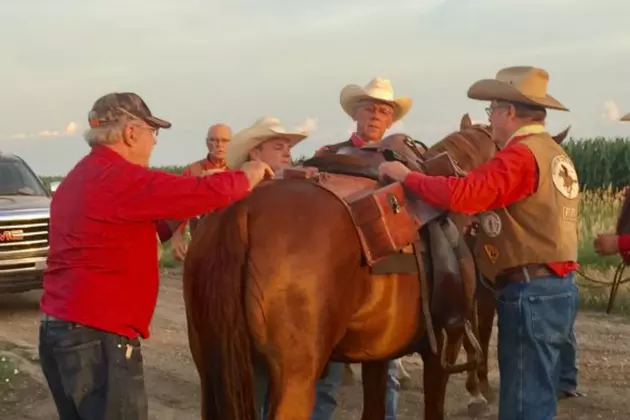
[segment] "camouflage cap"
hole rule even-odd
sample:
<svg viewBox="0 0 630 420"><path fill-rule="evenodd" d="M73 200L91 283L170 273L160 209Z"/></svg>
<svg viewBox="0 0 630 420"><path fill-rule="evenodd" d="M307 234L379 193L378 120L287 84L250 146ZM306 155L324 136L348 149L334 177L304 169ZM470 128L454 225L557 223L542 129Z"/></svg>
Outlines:
<svg viewBox="0 0 630 420"><path fill-rule="evenodd" d="M94 128L104 124L117 122L123 119L138 119L143 121L152 127L157 128L171 128L171 123L153 116L150 110L144 101L139 95L129 92L111 93L103 96L97 99L89 113L88 118L90 127Z"/></svg>

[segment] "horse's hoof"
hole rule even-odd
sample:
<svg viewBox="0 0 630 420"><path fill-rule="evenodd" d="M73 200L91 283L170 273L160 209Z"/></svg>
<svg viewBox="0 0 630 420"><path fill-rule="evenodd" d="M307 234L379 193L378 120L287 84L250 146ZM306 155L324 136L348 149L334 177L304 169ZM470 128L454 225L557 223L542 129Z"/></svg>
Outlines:
<svg viewBox="0 0 630 420"><path fill-rule="evenodd" d="M484 396L486 401L491 404L495 402L496 400L496 394L489 384L483 385L485 384L481 384L480 387L482 395Z"/></svg>
<svg viewBox="0 0 630 420"><path fill-rule="evenodd" d="M400 385L400 389L404 390L411 389L413 384L412 385L412 381L410 377L403 377L398 379Z"/></svg>
<svg viewBox="0 0 630 420"><path fill-rule="evenodd" d="M488 402L484 396L481 395L476 397L471 397L468 403L468 415L474 418L478 417L484 413L488 408Z"/></svg>
<svg viewBox="0 0 630 420"><path fill-rule="evenodd" d="M342 386L351 386L355 385L356 381L356 376L354 372L351 367L347 366L344 370L342 376Z"/></svg>

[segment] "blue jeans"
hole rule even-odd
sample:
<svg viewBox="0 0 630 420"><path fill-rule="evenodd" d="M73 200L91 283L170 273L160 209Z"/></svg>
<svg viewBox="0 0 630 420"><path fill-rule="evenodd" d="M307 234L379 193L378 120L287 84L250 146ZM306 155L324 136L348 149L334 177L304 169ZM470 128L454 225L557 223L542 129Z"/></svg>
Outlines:
<svg viewBox="0 0 630 420"><path fill-rule="evenodd" d="M562 391L572 393L577 391L577 376L578 372L576 360L577 358L577 346L574 328L571 329L570 339L562 349L560 357L560 364L559 391Z"/></svg>
<svg viewBox="0 0 630 420"><path fill-rule="evenodd" d="M73 323L57 320L43 320L40 325L39 338L39 347L40 363L56 406L60 420L148 420L148 406L143 373L143 361L139 339L131 339Z"/></svg>
<svg viewBox="0 0 630 420"><path fill-rule="evenodd" d="M572 333L578 305L578 294L573 272L564 278L554 277L535 279L527 283L508 284L499 294L497 303L498 325L498 352L500 380L499 420L551 420L555 418L561 365L561 356L572 340Z"/></svg>
<svg viewBox="0 0 630 420"><path fill-rule="evenodd" d="M337 404L336 397L341 383L344 365L343 363L333 362L329 362L327 375L318 381L316 387L316 396L314 410L310 420L332 420ZM391 360L389 364L387 384L386 403L386 416L384 420L395 420L396 418L400 385L397 379L397 367L395 361Z"/></svg>

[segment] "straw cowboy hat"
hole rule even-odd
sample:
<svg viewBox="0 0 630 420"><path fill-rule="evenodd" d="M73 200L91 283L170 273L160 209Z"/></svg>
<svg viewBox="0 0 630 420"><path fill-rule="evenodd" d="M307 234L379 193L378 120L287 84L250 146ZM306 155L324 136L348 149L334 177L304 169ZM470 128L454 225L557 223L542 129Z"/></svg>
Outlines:
<svg viewBox="0 0 630 420"><path fill-rule="evenodd" d="M345 86L341 91L340 96L340 103L345 112L354 120L356 111L359 104L362 100L370 99L390 104L394 108L393 121L401 119L410 109L412 105L412 99L409 97L395 97L391 83L388 79L377 77L373 79L364 87L353 84Z"/></svg>
<svg viewBox="0 0 630 420"><path fill-rule="evenodd" d="M493 100L500 100L520 103L558 110L569 111L566 107L553 97L547 93L547 87L549 79L549 75L545 70L530 66L515 66L502 69L497 73L495 79L485 79L478 81L471 86L468 91L468 97L472 99L492 101Z"/></svg>
<svg viewBox="0 0 630 420"><path fill-rule="evenodd" d="M620 121L630 121L630 113L627 114L620 119Z"/></svg>
<svg viewBox="0 0 630 420"><path fill-rule="evenodd" d="M278 118L267 116L259 119L252 125L240 131L233 136L226 150L226 164L228 168L238 168L246 162L250 151L267 140L275 137L279 137L288 139L293 147L309 135L307 132L300 130L290 131L285 129Z"/></svg>

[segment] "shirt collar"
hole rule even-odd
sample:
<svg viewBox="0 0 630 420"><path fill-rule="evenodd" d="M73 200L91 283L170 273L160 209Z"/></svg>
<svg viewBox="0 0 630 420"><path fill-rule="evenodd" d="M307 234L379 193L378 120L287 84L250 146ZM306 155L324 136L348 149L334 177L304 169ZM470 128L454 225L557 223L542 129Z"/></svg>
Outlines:
<svg viewBox="0 0 630 420"><path fill-rule="evenodd" d="M506 142L504 146L505 147L516 138L521 138L529 136L535 134L539 134L547 131L543 124L535 123L534 124L530 124L523 126L514 132Z"/></svg>
<svg viewBox="0 0 630 420"><path fill-rule="evenodd" d="M99 144L92 146L91 154L94 154L102 157L110 161L123 160L121 161L129 162L125 159L118 153L109 147Z"/></svg>
<svg viewBox="0 0 630 420"><path fill-rule="evenodd" d="M224 159L219 159L209 154L206 157L207 162L211 165L217 168L221 168L226 166L225 161Z"/></svg>
<svg viewBox="0 0 630 420"><path fill-rule="evenodd" d="M350 141L354 147L359 148L367 144L356 132L354 134L353 132L350 138Z"/></svg>

